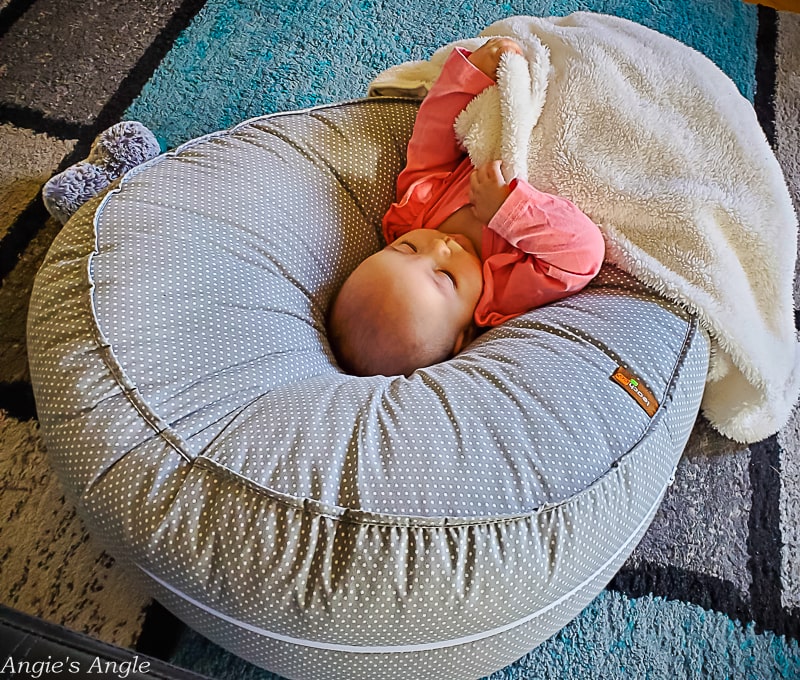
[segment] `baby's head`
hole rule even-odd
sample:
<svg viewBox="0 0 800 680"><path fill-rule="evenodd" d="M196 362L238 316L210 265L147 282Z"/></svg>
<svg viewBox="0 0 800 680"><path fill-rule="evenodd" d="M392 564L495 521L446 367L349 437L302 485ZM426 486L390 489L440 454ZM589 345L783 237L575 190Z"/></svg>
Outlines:
<svg viewBox="0 0 800 680"><path fill-rule="evenodd" d="M431 229L417 229L409 232L362 262L345 282L332 307L328 322L328 336L337 358L344 369L356 375L409 375L415 370L444 360L457 353L472 340L475 330L473 315L482 291L482 265L469 239L459 234L450 235Z"/></svg>

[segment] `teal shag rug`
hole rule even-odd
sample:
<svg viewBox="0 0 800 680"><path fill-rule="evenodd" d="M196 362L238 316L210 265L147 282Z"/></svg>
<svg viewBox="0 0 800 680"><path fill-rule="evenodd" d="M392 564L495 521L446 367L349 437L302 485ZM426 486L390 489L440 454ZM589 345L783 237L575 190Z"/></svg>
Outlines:
<svg viewBox="0 0 800 680"><path fill-rule="evenodd" d="M124 116L143 122L155 132L166 149L203 134L231 126L245 119L278 111L293 110L365 96L369 82L384 68L410 60L427 58L437 48L456 39L473 37L492 22L512 15L559 16L582 10L612 14L636 21L680 40L707 55L734 80L743 95L752 101L755 88L757 9L738 0L514 0L510 1L478 0L432 2L408 0L210 0L177 42Z"/></svg>
<svg viewBox="0 0 800 680"><path fill-rule="evenodd" d="M698 606L651 597L631 599L619 593L604 590L579 616L557 634L513 664L492 674L487 680L766 680L774 679L793 680L800 678L800 654L797 645L771 633L757 634L752 625L744 626L722 614L704 610ZM179 666L197 671L211 678L245 680L282 680L279 676L260 669L214 646L195 633L187 630L182 637L179 649L171 661Z"/></svg>
<svg viewBox="0 0 800 680"><path fill-rule="evenodd" d="M166 149L200 135L267 113L305 108L364 96L369 82L383 69L408 60L426 58L437 48L456 39L472 37L493 21L517 14L548 16L587 10L617 15L666 33L704 53L729 75L746 98L754 100L756 85L758 10L737 0L467 0L463 2L400 0L209 0L177 41L124 116L150 126ZM491 676L492 680L675 678L749 679L800 678L800 652L797 641L764 630L751 622L741 623L732 613L736 605L715 611L678 598L628 595L619 589L603 591L568 627L518 661ZM274 680L278 677L237 659L190 630L184 630L171 662L216 679Z"/></svg>

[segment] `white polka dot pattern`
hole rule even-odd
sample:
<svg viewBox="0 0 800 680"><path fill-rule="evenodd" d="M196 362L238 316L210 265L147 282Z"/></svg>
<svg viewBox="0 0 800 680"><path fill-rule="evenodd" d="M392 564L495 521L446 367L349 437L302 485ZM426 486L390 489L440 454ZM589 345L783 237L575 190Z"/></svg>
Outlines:
<svg viewBox="0 0 800 680"><path fill-rule="evenodd" d="M334 291L361 259L380 246L380 218L391 200L416 108L410 101L363 101L258 119L185 145L128 174L119 190L79 212L58 236L37 279L29 319L29 353L41 424L51 459L90 525L114 552L138 567L160 599L209 638L261 666L291 678L478 677L511 662L559 629L596 595L627 557L649 523L687 439L699 406L708 358L708 342L691 317L610 267L583 293L525 315L487 333L455 359L404 378L352 378L337 370L324 335L324 316ZM610 377L618 365L630 369L662 404L653 419Z"/></svg>

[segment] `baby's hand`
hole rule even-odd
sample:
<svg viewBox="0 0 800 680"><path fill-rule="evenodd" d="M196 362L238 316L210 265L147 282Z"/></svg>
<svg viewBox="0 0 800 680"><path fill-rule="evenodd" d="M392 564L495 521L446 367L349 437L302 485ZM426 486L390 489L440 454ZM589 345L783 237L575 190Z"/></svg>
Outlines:
<svg viewBox="0 0 800 680"><path fill-rule="evenodd" d="M513 52L522 55L522 50L520 46L517 42L509 38L497 37L491 39L472 53L468 58L471 63L492 79L496 81L496 72L499 65L502 54L506 52Z"/></svg>
<svg viewBox="0 0 800 680"><path fill-rule="evenodd" d="M470 178L470 198L475 216L484 224L488 224L500 208L511 192L511 188L506 182L501 171L502 164L500 160L496 160L478 167L474 170Z"/></svg>

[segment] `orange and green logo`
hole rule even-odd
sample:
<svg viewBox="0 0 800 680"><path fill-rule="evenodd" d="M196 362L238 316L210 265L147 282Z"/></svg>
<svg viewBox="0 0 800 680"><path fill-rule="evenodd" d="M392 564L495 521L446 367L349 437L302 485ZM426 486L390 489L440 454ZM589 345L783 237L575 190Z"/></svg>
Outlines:
<svg viewBox="0 0 800 680"><path fill-rule="evenodd" d="M651 391L641 382L640 378L624 367L618 366L610 378L615 382L624 388L628 394L632 397L647 414L651 417L656 413L659 407L658 403Z"/></svg>

